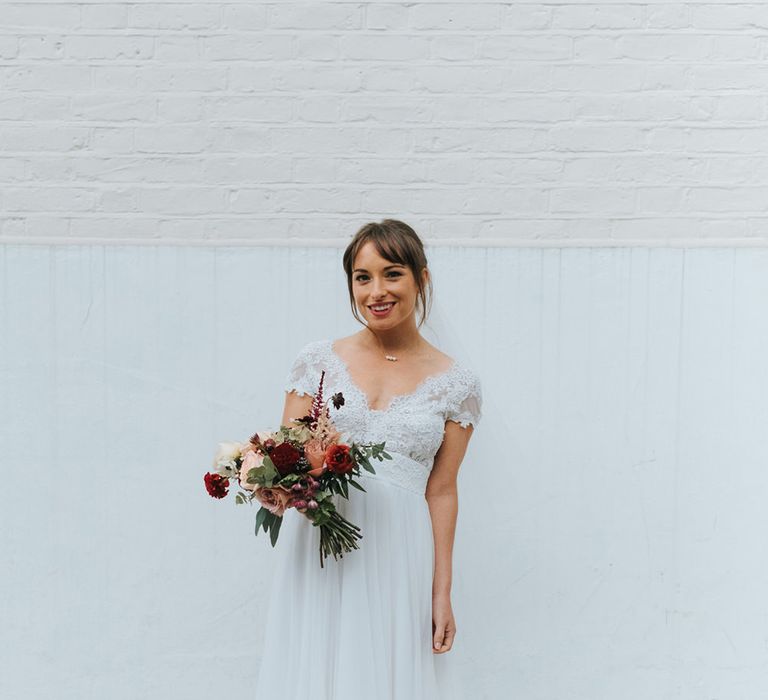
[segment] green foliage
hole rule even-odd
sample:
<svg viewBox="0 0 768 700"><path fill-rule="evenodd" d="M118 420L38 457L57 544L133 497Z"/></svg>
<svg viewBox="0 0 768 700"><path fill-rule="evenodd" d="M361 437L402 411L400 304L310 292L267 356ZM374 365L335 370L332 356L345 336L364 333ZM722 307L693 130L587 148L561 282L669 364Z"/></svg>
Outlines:
<svg viewBox="0 0 768 700"><path fill-rule="evenodd" d="M256 517L255 530L255 534L258 535L259 527L265 524L266 519L272 515L270 511L265 507L263 505L257 513ZM266 526L264 529L266 530Z"/></svg>
<svg viewBox="0 0 768 700"><path fill-rule="evenodd" d="M269 487L273 485L274 481L279 480L280 476L274 464L268 456L265 456L261 465L248 470L247 475L247 483L254 484L258 484Z"/></svg>
<svg viewBox="0 0 768 700"><path fill-rule="evenodd" d="M260 526L265 532L269 531L271 544L274 548L277 542L283 518L274 514L262 505L256 516L255 527L255 535L258 536Z"/></svg>
<svg viewBox="0 0 768 700"><path fill-rule="evenodd" d="M280 485L286 488L286 489L290 489L294 484L302 480L307 478L306 474L301 472L297 473L291 473L285 476L280 479Z"/></svg>
<svg viewBox="0 0 768 700"><path fill-rule="evenodd" d="M283 517L273 516L273 520L271 524L270 535L271 542L273 549L276 544L283 519Z"/></svg>
<svg viewBox="0 0 768 700"><path fill-rule="evenodd" d="M376 473L370 462L370 458L374 458L380 461L393 458L384 449L385 443L377 443L367 446L363 446L353 443L350 452L355 462L371 473Z"/></svg>
<svg viewBox="0 0 768 700"><path fill-rule="evenodd" d="M349 484L350 484L356 488L364 492L367 492L362 485L350 478L349 480Z"/></svg>
<svg viewBox="0 0 768 700"><path fill-rule="evenodd" d="M302 445L308 441L311 436L311 432L306 425L292 426L281 426L275 436L280 438L275 440L277 444L288 441L298 445Z"/></svg>

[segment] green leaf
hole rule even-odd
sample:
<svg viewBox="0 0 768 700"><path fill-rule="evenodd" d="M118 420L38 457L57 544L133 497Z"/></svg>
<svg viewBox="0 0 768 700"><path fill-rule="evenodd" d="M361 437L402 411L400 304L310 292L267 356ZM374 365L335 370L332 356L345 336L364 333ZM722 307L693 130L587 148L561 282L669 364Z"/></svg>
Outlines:
<svg viewBox="0 0 768 700"><path fill-rule="evenodd" d="M265 456L260 467L254 468L259 470L259 477L265 480L267 486L272 486L274 481L280 478L280 475L269 456Z"/></svg>
<svg viewBox="0 0 768 700"><path fill-rule="evenodd" d="M351 480L350 478L349 483L350 484L356 488L364 492L368 492L360 484L352 479Z"/></svg>
<svg viewBox="0 0 768 700"><path fill-rule="evenodd" d="M255 529L256 527L256 534L258 534L258 530L261 525L269 513L268 509L262 506L258 512L256 516Z"/></svg>
<svg viewBox="0 0 768 700"><path fill-rule="evenodd" d="M271 536L271 543L274 548L277 541L280 529L282 522L282 517L276 517L273 521L270 534Z"/></svg>

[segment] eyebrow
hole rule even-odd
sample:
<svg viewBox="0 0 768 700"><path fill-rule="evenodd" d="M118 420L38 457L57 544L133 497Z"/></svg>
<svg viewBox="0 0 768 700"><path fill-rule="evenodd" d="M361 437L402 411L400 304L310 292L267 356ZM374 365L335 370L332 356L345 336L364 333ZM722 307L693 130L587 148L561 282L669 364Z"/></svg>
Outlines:
<svg viewBox="0 0 768 700"><path fill-rule="evenodd" d="M383 269L385 270L394 267L404 267L404 265L400 264L392 264L394 265L389 265L384 267ZM354 272L360 271L367 272L369 271L363 268L357 268L352 271Z"/></svg>

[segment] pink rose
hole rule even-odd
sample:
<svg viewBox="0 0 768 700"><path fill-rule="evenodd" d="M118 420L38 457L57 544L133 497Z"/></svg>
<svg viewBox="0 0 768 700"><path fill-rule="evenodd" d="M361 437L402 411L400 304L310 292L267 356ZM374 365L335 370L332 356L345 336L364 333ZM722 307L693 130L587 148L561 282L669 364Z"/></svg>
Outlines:
<svg viewBox="0 0 768 700"><path fill-rule="evenodd" d="M250 469L262 466L264 456L260 453L251 450L246 453L243 458L239 473L239 483L243 489L253 491L257 488L258 484L251 483L247 483L247 474Z"/></svg>
<svg viewBox="0 0 768 700"><path fill-rule="evenodd" d="M255 496L261 503L265 507L272 513L277 516L282 517L292 497L291 492L282 487L278 486L274 487L257 487L254 492Z"/></svg>

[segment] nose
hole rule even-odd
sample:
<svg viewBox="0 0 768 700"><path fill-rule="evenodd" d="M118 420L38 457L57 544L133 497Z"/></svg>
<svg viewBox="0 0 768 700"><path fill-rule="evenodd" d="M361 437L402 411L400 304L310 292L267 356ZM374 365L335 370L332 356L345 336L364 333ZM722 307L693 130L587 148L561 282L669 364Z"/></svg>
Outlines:
<svg viewBox="0 0 768 700"><path fill-rule="evenodd" d="M377 299L381 298L385 295L385 291L383 288L383 283L374 279L373 284L372 294L372 298Z"/></svg>

